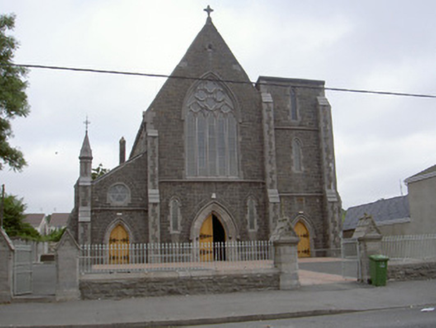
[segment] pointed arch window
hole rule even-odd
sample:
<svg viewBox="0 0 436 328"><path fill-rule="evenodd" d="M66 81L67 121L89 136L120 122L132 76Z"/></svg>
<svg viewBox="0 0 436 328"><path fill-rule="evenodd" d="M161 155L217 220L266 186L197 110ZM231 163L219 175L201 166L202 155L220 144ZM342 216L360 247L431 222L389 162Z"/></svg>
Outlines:
<svg viewBox="0 0 436 328"><path fill-rule="evenodd" d="M303 172L302 151L301 141L297 138L293 140L292 145L292 154L293 170L296 172Z"/></svg>
<svg viewBox="0 0 436 328"><path fill-rule="evenodd" d="M254 198L253 197L249 197L247 200L247 212L248 230L251 231L256 231L257 229L257 215L256 202Z"/></svg>
<svg viewBox="0 0 436 328"><path fill-rule="evenodd" d="M180 202L178 199L172 198L169 204L169 213L170 227L171 233L181 232L181 219Z"/></svg>
<svg viewBox="0 0 436 328"><path fill-rule="evenodd" d="M289 100L290 104L290 119L293 121L297 121L298 119L297 97L296 93L296 89L295 87L291 87L290 90Z"/></svg>
<svg viewBox="0 0 436 328"><path fill-rule="evenodd" d="M238 177L237 130L237 124L234 104L227 92L218 82L212 81L201 81L188 98L186 105L186 171L188 177Z"/></svg>

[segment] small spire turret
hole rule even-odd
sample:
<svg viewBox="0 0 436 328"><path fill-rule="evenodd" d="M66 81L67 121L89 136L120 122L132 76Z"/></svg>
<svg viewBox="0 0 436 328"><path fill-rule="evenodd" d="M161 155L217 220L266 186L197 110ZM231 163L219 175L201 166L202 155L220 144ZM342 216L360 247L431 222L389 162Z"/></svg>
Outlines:
<svg viewBox="0 0 436 328"><path fill-rule="evenodd" d="M82 181L85 180L91 180L92 160L93 159L91 146L90 145L88 134L88 127L90 123L87 117L85 122L84 122L86 126L86 130L85 135L80 152L79 158L80 162L80 177Z"/></svg>

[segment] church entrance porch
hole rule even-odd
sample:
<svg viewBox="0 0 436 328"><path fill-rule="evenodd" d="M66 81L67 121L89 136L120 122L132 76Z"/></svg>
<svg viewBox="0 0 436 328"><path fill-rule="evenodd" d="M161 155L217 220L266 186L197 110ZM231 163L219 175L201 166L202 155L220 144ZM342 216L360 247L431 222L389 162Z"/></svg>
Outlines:
<svg viewBox="0 0 436 328"><path fill-rule="evenodd" d="M309 257L311 256L310 249L310 236L309 231L306 226L302 221L298 221L295 226L294 229L300 240L297 247L298 253L298 257L300 258Z"/></svg>
<svg viewBox="0 0 436 328"><path fill-rule="evenodd" d="M225 208L216 202L211 202L200 210L194 219L190 231L190 240L193 242L228 242L237 240L239 233L233 218ZM200 240L200 235L205 235L216 236L209 241L205 239ZM209 231L212 230L213 234ZM215 217L215 220L212 218Z"/></svg>
<svg viewBox="0 0 436 328"><path fill-rule="evenodd" d="M225 252L225 248L221 247L216 243L222 243L226 241L226 234L223 226L218 218L214 214L210 214L203 223L200 230L199 240L200 246L200 258L201 262L207 262L215 260L221 261L226 259Z"/></svg>
<svg viewBox="0 0 436 328"><path fill-rule="evenodd" d="M112 231L110 235L109 242L109 254L110 264L124 264L129 263L129 238L127 230L119 223Z"/></svg>

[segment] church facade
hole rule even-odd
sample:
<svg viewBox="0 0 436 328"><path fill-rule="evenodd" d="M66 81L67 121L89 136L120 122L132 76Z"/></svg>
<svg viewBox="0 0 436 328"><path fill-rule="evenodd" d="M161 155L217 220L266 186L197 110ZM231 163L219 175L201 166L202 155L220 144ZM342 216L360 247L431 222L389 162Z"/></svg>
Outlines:
<svg viewBox="0 0 436 328"><path fill-rule="evenodd" d="M129 157L125 161L125 140L120 140L120 165L95 180L91 180L92 152L87 133L80 154L80 176L75 187L75 206L70 216L69 227L79 244L109 244L113 242L138 243L157 243L205 241L268 240L279 217L288 217L301 239L299 247L300 256L310 256L313 249L339 247L341 228L341 205L336 186L334 150L330 105L324 95L324 81L281 78L260 76L255 84L251 82L208 16L206 23L144 114Z"/></svg>

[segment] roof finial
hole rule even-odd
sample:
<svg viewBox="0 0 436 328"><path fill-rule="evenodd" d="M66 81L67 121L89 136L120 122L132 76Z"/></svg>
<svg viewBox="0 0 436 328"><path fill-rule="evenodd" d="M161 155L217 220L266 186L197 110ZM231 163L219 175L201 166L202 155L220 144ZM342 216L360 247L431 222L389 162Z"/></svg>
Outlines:
<svg viewBox="0 0 436 328"><path fill-rule="evenodd" d="M88 126L89 126L91 122L88 120L88 116L86 116L86 120L82 123L84 123L86 127L86 133L88 133Z"/></svg>
<svg viewBox="0 0 436 328"><path fill-rule="evenodd" d="M214 11L208 4L207 8L204 9L204 11L206 11L208 15L208 18L210 18L210 14Z"/></svg>

